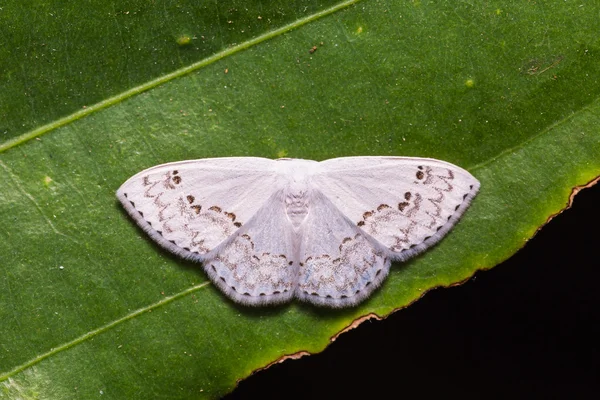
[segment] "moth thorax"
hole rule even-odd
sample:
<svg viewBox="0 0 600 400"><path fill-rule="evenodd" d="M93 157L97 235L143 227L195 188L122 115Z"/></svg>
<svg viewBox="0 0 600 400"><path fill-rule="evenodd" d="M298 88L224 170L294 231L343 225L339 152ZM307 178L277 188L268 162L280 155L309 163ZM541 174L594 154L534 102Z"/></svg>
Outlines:
<svg viewBox="0 0 600 400"><path fill-rule="evenodd" d="M308 215L309 209L309 197L307 187L299 188L292 188L286 193L285 199L286 215L294 227L297 228L301 225Z"/></svg>

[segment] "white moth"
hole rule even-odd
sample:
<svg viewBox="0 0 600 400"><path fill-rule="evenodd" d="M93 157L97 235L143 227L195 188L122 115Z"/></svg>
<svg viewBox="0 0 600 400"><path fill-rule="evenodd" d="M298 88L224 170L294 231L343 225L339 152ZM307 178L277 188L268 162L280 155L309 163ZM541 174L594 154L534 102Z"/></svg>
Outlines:
<svg viewBox="0 0 600 400"><path fill-rule="evenodd" d="M456 165L434 159L397 157L352 157L332 159L320 162L297 159L270 159L246 157L183 161L159 165L140 172L125 182L117 192L117 197L139 226L162 246L180 256L201 262L210 279L229 297L242 304L259 305L286 302L293 298L331 307L352 306L367 298L382 282L389 272L391 261L404 261L438 242L458 220L478 191L480 184L471 174Z"/></svg>

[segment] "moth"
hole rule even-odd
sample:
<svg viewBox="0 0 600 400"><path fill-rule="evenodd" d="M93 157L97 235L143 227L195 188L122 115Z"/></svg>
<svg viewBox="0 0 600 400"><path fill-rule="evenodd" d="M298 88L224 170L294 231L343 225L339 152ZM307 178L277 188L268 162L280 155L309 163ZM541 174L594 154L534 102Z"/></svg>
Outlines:
<svg viewBox="0 0 600 400"><path fill-rule="evenodd" d="M446 162L427 158L392 157L347 157L318 161L284 158L275 160L251 157L230 157L173 162L149 168L131 177L117 190L117 197L136 223L158 244L179 256L202 263L209 278L221 291L236 302L247 305L263 305L286 302L295 298L315 304L337 308L355 305L367 298L386 279L392 261L405 261L440 241L457 222L479 190L480 182L464 169Z"/></svg>

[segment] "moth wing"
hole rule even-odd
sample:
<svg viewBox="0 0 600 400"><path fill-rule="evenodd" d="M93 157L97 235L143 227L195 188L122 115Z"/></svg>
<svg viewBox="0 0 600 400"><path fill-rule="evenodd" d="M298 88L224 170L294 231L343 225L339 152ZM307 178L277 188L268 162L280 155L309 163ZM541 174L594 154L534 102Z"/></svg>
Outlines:
<svg viewBox="0 0 600 400"><path fill-rule="evenodd" d="M320 163L319 169L313 178L313 184L347 217L358 227L385 247L393 259L404 261L439 241L456 223L479 190L480 182L464 169L447 162L426 158L388 157L349 157L326 160Z"/></svg>
<svg viewBox="0 0 600 400"><path fill-rule="evenodd" d="M299 251L299 276L296 297L312 303L334 307L344 307L356 304L369 296L374 289L378 287L388 274L391 261L385 256L385 250L379 246L334 206L330 200L317 190L313 190L309 212L303 225L302 239Z"/></svg>
<svg viewBox="0 0 600 400"><path fill-rule="evenodd" d="M147 169L131 177L117 190L117 197L134 220L158 243L174 253L184 257L203 261L206 254L235 233L251 219L277 189L279 181L275 168L275 162L269 159L240 157L242 158L223 158L203 159L169 163Z"/></svg>
<svg viewBox="0 0 600 400"><path fill-rule="evenodd" d="M280 191L270 197L259 211L237 232L225 242L208 254L204 264L205 269L213 282L231 298L240 303L251 305L259 305L286 302L293 297L297 279L296 245L298 239L287 216L282 192Z"/></svg>

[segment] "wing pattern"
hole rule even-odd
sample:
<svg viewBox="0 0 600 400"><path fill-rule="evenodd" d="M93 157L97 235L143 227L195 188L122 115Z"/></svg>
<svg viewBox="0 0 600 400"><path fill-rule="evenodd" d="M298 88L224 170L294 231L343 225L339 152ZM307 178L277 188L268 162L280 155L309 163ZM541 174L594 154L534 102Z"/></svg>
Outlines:
<svg viewBox="0 0 600 400"><path fill-rule="evenodd" d="M256 213L277 186L276 177L271 160L250 158L250 170L240 169L235 159L219 159L190 161L160 165L141 172L130 179L118 189L117 196L129 213L144 230L159 243L171 251L183 257L203 261L206 254L240 229L243 224ZM202 174L197 174L198 169L202 170Z"/></svg>
<svg viewBox="0 0 600 400"><path fill-rule="evenodd" d="M255 305L283 302L293 297L297 279L297 266L294 259L294 231L286 228L289 223L286 219L284 203L281 199L281 192L276 192L249 222L228 240L208 254L204 265L207 272L215 284L230 297L241 303Z"/></svg>
<svg viewBox="0 0 600 400"><path fill-rule="evenodd" d="M479 189L479 182L468 172L452 164L432 159L392 157L349 157L316 162L307 160L244 158L207 159L166 164L140 172L122 185L116 195L134 220L159 244L178 255L201 262L212 281L235 302L256 305L286 302L295 297L315 304L336 307L351 306L364 300L385 280L393 260L404 261L438 242L460 218Z"/></svg>
<svg viewBox="0 0 600 400"><path fill-rule="evenodd" d="M365 157L363 173L355 167L363 157L350 157L324 161L332 166L323 173L318 174L315 180L319 188L343 214L355 221L356 225L389 250L389 256L395 260L404 261L438 242L454 225L467 208L479 189L479 182L466 171L443 161L428 159L389 157Z"/></svg>

